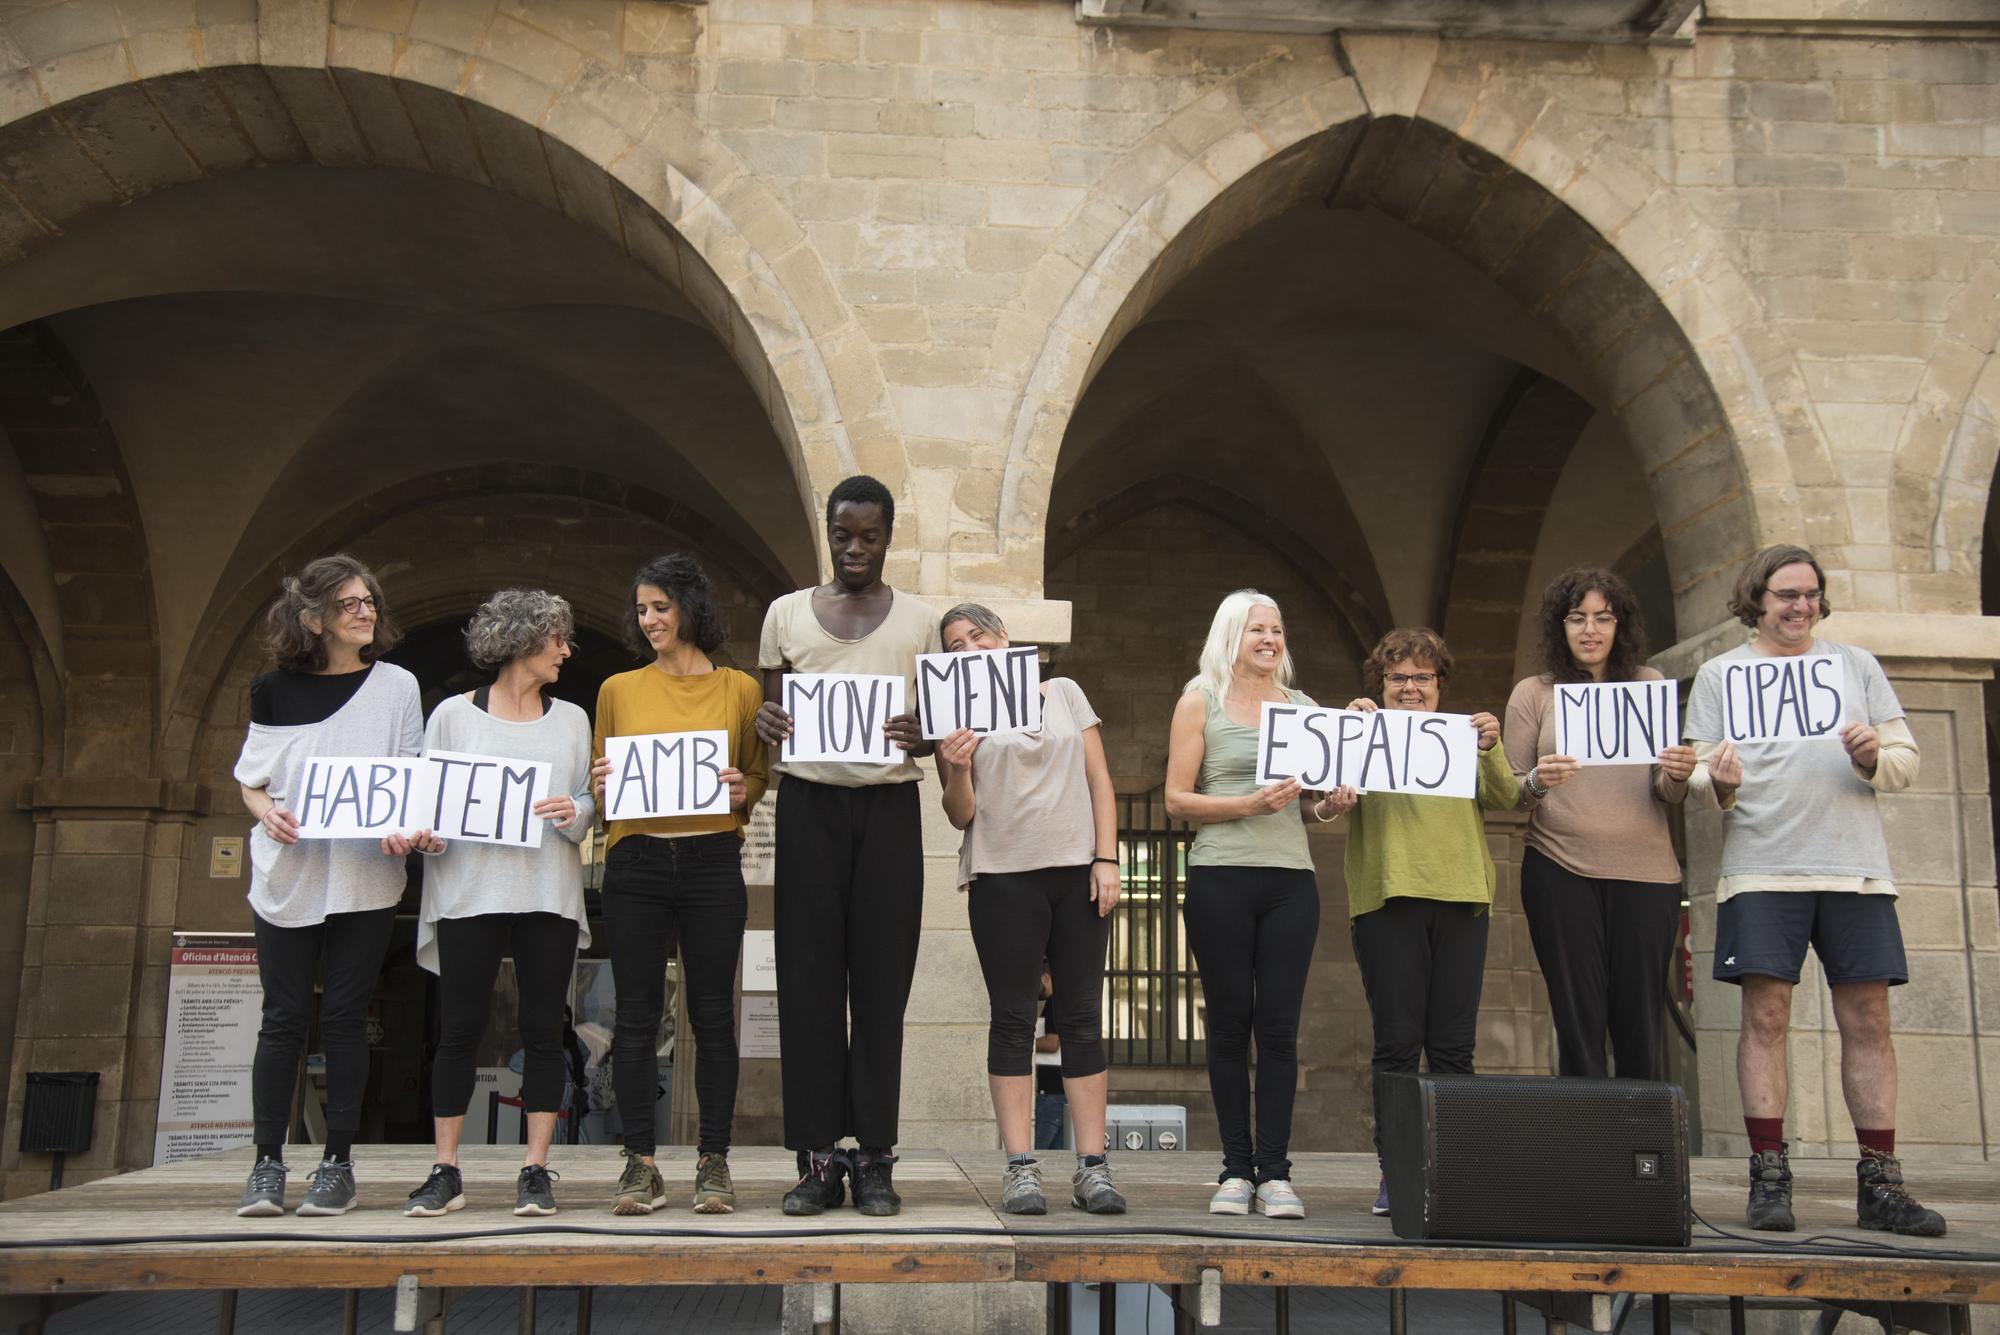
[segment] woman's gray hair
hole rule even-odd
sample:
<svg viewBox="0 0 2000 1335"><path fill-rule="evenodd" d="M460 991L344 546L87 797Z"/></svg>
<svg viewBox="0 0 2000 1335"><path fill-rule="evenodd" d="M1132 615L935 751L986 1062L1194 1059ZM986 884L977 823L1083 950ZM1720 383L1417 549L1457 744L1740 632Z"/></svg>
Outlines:
<svg viewBox="0 0 2000 1335"><path fill-rule="evenodd" d="M1005 638L1007 633L1004 624L996 613L981 604L968 602L955 605L940 618L939 631L941 641L946 628L957 621L969 621L978 630Z"/></svg>
<svg viewBox="0 0 2000 1335"><path fill-rule="evenodd" d="M552 636L572 637L575 619L570 605L562 597L542 590L506 589L493 594L475 613L464 631L467 652L474 664L483 669L497 669L510 662L541 650Z"/></svg>

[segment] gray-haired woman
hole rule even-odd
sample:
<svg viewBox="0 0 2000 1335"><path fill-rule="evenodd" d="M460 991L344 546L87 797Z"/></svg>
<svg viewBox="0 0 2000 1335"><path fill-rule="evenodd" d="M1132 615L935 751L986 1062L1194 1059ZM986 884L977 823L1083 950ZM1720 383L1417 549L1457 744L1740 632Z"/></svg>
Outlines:
<svg viewBox="0 0 2000 1335"><path fill-rule="evenodd" d="M418 831L408 844L434 857L427 863L417 949L418 963L439 974L442 1022L431 1082L437 1158L427 1180L410 1195L405 1214L436 1217L464 1206L457 1151L474 1084L474 1052L486 1029L500 961L511 956L515 966L520 1036L524 1053L522 1096L528 1132L525 1162L517 1181L516 1216L556 1213L547 1155L568 1081L562 1038L563 1012L579 944L589 944L578 843L592 824L593 804L589 781L591 725L580 707L545 695L572 651L573 615L565 599L543 591L503 590L481 605L464 634L474 664L498 671L493 685L444 700L430 716L424 749L545 762L551 766L549 793L531 808L567 838L544 838L537 849L460 841L449 848L431 831Z"/></svg>

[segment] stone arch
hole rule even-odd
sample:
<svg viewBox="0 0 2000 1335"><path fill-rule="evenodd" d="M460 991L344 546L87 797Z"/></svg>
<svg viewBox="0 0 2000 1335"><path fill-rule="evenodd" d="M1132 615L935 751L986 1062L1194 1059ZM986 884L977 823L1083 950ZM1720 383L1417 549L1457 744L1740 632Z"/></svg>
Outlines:
<svg viewBox="0 0 2000 1335"><path fill-rule="evenodd" d="M144 527L116 438L89 383L52 330L40 322L0 332L0 436L10 442L39 516L55 583L63 656L57 691L65 707L54 717L68 720L60 745L44 749L44 772L74 777L142 777L151 774L159 705L154 589ZM22 630L29 644L43 644L30 615ZM36 663L49 657L43 645Z"/></svg>
<svg viewBox="0 0 2000 1335"><path fill-rule="evenodd" d="M1890 484L1891 536L1897 547L1918 553L1922 571L1946 577L1946 589L1959 611L1975 611L1980 605L1984 534L2000 451L2000 320L2000 264L1989 262L1980 265L1947 305L1943 328L1925 368L1896 444Z"/></svg>
<svg viewBox="0 0 2000 1335"><path fill-rule="evenodd" d="M1313 82L1280 58L1207 95L1132 149L1064 226L1042 290L1049 330L1010 428L998 535L1004 554L1039 543L1056 461L1074 405L1123 334L1198 261L1258 223L1306 201L1381 210L1466 256L1555 328L1593 379L1592 396L1623 419L1645 462L1673 561L1681 624L1695 627L1719 620L1733 566L1764 531L1802 532L1795 473L1830 477L1825 448L1808 421L1780 421L1769 405L1775 379L1799 377L1789 355L1761 373L1751 362L1763 313L1714 235L1654 172L1587 118L1478 66L1437 67L1434 39L1426 56L1396 70Z"/></svg>
<svg viewBox="0 0 2000 1335"><path fill-rule="evenodd" d="M868 343L788 208L735 154L627 67L674 64L678 36L641 34L665 49L628 60L615 38L557 19L548 31L501 17L516 40L504 50L487 40L488 19L467 26L427 20L412 6L389 18L330 21L326 7L301 0L267 0L254 24L223 21L165 26L136 38L77 25L12 23L11 35L41 72L29 95L0 110L0 264L46 245L77 219L173 186L271 163L313 163L336 169L386 167L450 175L536 202L598 231L687 297L742 368L791 460L802 508L809 515L835 480L864 464L895 484L903 472L893 415ZM698 10L656 16L659 25L701 24Z"/></svg>

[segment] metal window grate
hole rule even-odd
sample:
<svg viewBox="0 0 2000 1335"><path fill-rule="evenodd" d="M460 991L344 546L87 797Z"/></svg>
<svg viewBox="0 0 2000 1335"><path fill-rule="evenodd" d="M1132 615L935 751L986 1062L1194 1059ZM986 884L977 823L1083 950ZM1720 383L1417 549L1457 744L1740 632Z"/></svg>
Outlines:
<svg viewBox="0 0 2000 1335"><path fill-rule="evenodd" d="M79 1153L89 1150L93 1132L96 1095L100 1077L98 1071L81 1072L31 1072L27 1074L19 1147L22 1153Z"/></svg>
<svg viewBox="0 0 2000 1335"><path fill-rule="evenodd" d="M1121 1065L1205 1065L1205 1008L1195 967L1183 935L1180 914L1192 828L1167 816L1162 788L1150 792L1119 796L1119 845L1124 892L1111 917L1110 944L1105 980L1105 1007L1111 1061Z"/></svg>

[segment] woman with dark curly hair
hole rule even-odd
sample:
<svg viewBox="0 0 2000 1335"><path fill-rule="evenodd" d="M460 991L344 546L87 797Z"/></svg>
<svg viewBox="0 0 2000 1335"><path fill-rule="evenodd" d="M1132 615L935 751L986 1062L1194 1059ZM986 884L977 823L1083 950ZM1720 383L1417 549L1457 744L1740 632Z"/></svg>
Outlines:
<svg viewBox="0 0 2000 1335"><path fill-rule="evenodd" d="M764 697L760 684L744 672L716 665L710 657L726 639L725 623L707 575L693 557L672 553L649 562L634 576L626 643L648 665L607 678L600 690L595 721L593 784L602 801L607 737L702 730L727 731L729 811L725 814L609 821L603 899L616 995L612 1079L624 1130L625 1166L615 1193L614 1214L647 1214L666 1200L665 1183L655 1163L654 1107L666 964L678 940L696 1058L695 1086L700 1113L693 1209L702 1213L730 1213L736 1200L727 1159L739 1071L734 1022L734 986L748 903L739 853L748 814L767 787L767 754L752 724Z"/></svg>
<svg viewBox="0 0 2000 1335"><path fill-rule="evenodd" d="M1544 592L1538 618L1543 671L1516 684L1507 707L1504 748L1520 786L1518 808L1529 813L1521 875L1522 905L1550 998L1561 1076L1606 1076L1607 1036L1616 1076L1652 1080L1665 1079L1664 1004L1681 903L1681 871L1670 841L1665 806L1683 801L1697 759L1691 746L1669 745L1651 766L1580 766L1574 758L1556 753L1554 695L1556 683L1658 681L1662 674L1644 664L1645 636L1637 601L1622 580L1601 569L1576 568L1559 575Z"/></svg>
<svg viewBox="0 0 2000 1335"><path fill-rule="evenodd" d="M250 685L250 727L234 771L247 809L257 823L250 837L252 909L264 1003L251 1083L257 1157L236 1213L248 1217L284 1214L285 1141L323 953L325 968L319 1023L326 1059L326 1147L298 1213L306 1216L341 1215L357 1204L351 1151L369 1067L364 1013L379 975L404 884L406 845L335 839L300 840L293 810L309 761L328 756L412 756L421 749L422 717L417 680L400 667L378 661L400 638L375 577L363 563L345 554L317 559L283 582L281 595L267 611L263 643L278 665Z"/></svg>
<svg viewBox="0 0 2000 1335"><path fill-rule="evenodd" d="M417 962L440 976L440 1039L433 1065L432 1092L436 1157L428 1179L409 1196L405 1215L435 1217L462 1208L464 1198L457 1150L475 1082L475 1051L485 1031L501 959L514 960L523 1061L522 1097L528 1144L517 1184L515 1215L543 1217L557 1212L547 1156L568 1082L563 1040L563 1014L578 947L589 943L578 845L590 828L595 810L589 788L590 722L579 706L547 696L573 649L574 617L567 600L539 589L498 591L477 610L464 632L467 652L475 666L497 672L493 684L441 701L427 723L425 749L548 763L550 792L531 811L563 834L532 849L462 841L450 848L431 831L418 830L409 842L428 856L417 942Z"/></svg>
<svg viewBox="0 0 2000 1335"><path fill-rule="evenodd" d="M1345 861L1352 939L1373 1021L1372 1069L1378 1089L1382 1073L1416 1072L1421 1055L1432 1073L1472 1073L1485 954L1496 879L1482 812L1512 808L1517 786L1499 743L1500 721L1484 712L1470 716L1480 753L1474 800L1378 791L1362 794L1352 811ZM1436 712L1454 662L1442 637L1429 628L1395 629L1384 635L1363 663L1368 689L1388 709ZM1386 1181L1379 1188L1373 1213L1388 1214ZM1376 698L1351 701L1349 708L1374 710Z"/></svg>

